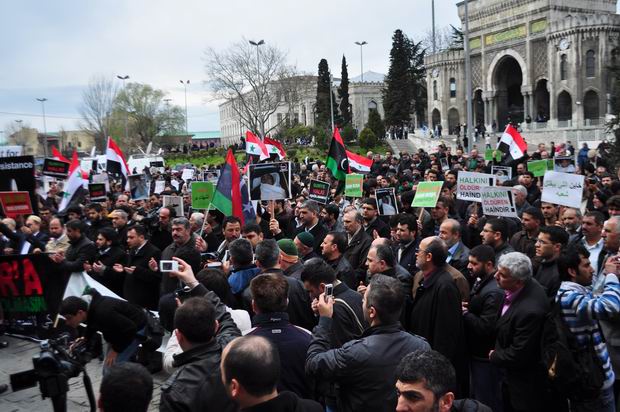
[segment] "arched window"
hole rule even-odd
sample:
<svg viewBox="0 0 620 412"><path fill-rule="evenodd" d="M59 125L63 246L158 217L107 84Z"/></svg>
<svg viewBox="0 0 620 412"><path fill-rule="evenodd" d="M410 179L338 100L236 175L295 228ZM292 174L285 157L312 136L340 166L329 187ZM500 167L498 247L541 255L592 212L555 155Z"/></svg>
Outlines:
<svg viewBox="0 0 620 412"><path fill-rule="evenodd" d="M370 110L374 109L375 111L377 108L377 103L373 100L372 100L368 102L368 109Z"/></svg>
<svg viewBox="0 0 620 412"><path fill-rule="evenodd" d="M567 71L568 69L567 56L564 54L561 55L560 64L560 79L562 80L566 80L567 78Z"/></svg>
<svg viewBox="0 0 620 412"><path fill-rule="evenodd" d="M588 50L586 53L586 77L595 77L595 52L592 50Z"/></svg>
<svg viewBox="0 0 620 412"><path fill-rule="evenodd" d="M455 78L450 78L450 96L451 98L455 98L456 96L456 82Z"/></svg>
<svg viewBox="0 0 620 412"><path fill-rule="evenodd" d="M437 87L437 82L435 79L433 82L433 100L438 100Z"/></svg>

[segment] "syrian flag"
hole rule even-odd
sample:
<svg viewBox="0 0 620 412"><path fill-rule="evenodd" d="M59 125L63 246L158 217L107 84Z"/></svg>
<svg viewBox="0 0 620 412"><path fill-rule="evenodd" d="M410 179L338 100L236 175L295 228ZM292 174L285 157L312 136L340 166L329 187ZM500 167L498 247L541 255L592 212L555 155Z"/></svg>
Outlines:
<svg viewBox="0 0 620 412"><path fill-rule="evenodd" d="M125 190L129 190L129 184L128 180L129 170L124 156L122 152L118 146L111 137L109 137L106 152L106 169L108 173L118 174L122 176L123 182L124 182Z"/></svg>
<svg viewBox="0 0 620 412"><path fill-rule="evenodd" d="M247 130L246 135L246 153L253 155L260 155L260 160L268 159L270 156L266 144L261 139L251 132Z"/></svg>
<svg viewBox="0 0 620 412"><path fill-rule="evenodd" d="M279 160L283 160L285 158L286 154L284 149L281 143L276 140L271 138L267 136L266 138L265 136L264 142L268 150L269 155L270 154L277 154Z"/></svg>
<svg viewBox="0 0 620 412"><path fill-rule="evenodd" d="M69 174L64 186L63 191L64 191L62 199L58 209L60 213L65 210L78 196L78 194L83 186L83 180L76 149L74 150L72 159L69 170Z"/></svg>
<svg viewBox="0 0 620 412"><path fill-rule="evenodd" d="M373 160L363 156L354 153L347 150L346 152L348 159L351 172L361 173L365 174L370 172L373 162Z"/></svg>
<svg viewBox="0 0 620 412"><path fill-rule="evenodd" d="M517 130L513 126L509 124L502 135L497 147L497 149L505 153L510 155L512 159L516 160L524 156L524 154L527 149L527 145Z"/></svg>
<svg viewBox="0 0 620 412"><path fill-rule="evenodd" d="M54 146L52 146L52 152L53 158L64 162L67 163L72 163L67 158L63 156L61 152Z"/></svg>
<svg viewBox="0 0 620 412"><path fill-rule="evenodd" d="M241 178L237 164L231 149L229 149L216 186L212 202L212 205L222 212L226 216L236 216L240 218L242 222L242 226L244 225L243 202L241 191Z"/></svg>
<svg viewBox="0 0 620 412"><path fill-rule="evenodd" d="M335 178L339 180L345 180L346 174L350 173L349 162L345 146L337 127L334 131L333 138L331 142L326 162L326 166L332 173Z"/></svg>

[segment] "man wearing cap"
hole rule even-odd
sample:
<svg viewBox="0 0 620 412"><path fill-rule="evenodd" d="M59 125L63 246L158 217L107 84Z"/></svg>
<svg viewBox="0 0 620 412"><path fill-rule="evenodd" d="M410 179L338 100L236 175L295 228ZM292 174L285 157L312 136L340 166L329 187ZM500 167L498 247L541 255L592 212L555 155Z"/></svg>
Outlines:
<svg viewBox="0 0 620 412"><path fill-rule="evenodd" d="M300 280L301 276L301 272L303 268L303 264L299 257L299 252L293 240L289 239L280 239L277 243L280 250L280 266L283 271L285 276L291 277Z"/></svg>
<svg viewBox="0 0 620 412"><path fill-rule="evenodd" d="M315 252L314 248L314 244L315 240L313 235L309 232L299 232L294 239L294 244L297 248L299 258L304 262L312 258L319 257L319 255Z"/></svg>

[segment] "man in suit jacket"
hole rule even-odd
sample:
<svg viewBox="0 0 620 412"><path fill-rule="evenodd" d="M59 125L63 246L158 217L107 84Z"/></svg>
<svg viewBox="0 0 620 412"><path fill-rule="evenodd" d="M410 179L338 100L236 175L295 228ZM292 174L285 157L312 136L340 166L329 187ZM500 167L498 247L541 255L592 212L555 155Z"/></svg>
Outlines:
<svg viewBox="0 0 620 412"><path fill-rule="evenodd" d="M20 245L21 254L30 254L36 249L43 250L45 245L49 238L47 234L41 231L42 220L39 216L32 215L26 219L26 223L21 229L24 236Z"/></svg>
<svg viewBox="0 0 620 412"><path fill-rule="evenodd" d="M416 249L417 243L416 239L417 231L417 221L415 215L407 214L399 214L399 219L397 227L397 231L399 240L399 244L397 249L395 249L395 254L397 259L397 263L404 267L408 272L412 274L416 273Z"/></svg>
<svg viewBox="0 0 620 412"><path fill-rule="evenodd" d="M343 217L343 225L347 234L348 245L344 253L344 256L352 266L358 278L362 278L366 271L366 260L368 252L372 242L372 237L366 233L363 227L363 218L361 214L354 209L345 213Z"/></svg>
<svg viewBox="0 0 620 412"><path fill-rule="evenodd" d="M462 243L461 230L461 224L456 220L451 218L446 220L440 225L439 232L439 237L446 242L448 249L448 256L446 262L463 274L472 286L475 279L471 279L469 272L467 268L470 249Z"/></svg>
<svg viewBox="0 0 620 412"><path fill-rule="evenodd" d="M150 310L157 310L159 299L159 292L161 280L161 273L158 271L154 271L149 268L149 261L153 258L159 262L162 252L146 240L146 229L140 225L136 225L127 230L127 241L130 249L126 267L119 263L113 265L113 270L118 273L124 273L125 277L123 288L123 296L130 302Z"/></svg>
<svg viewBox="0 0 620 412"><path fill-rule="evenodd" d="M372 198L367 198L362 201L361 209L364 222L364 229L368 235L374 238L376 232L377 237L382 237L390 239L390 226L382 220L378 215L378 209L376 199Z"/></svg>
<svg viewBox="0 0 620 412"><path fill-rule="evenodd" d="M495 348L488 354L491 363L505 370L505 377L503 384L504 405L508 405L512 411L540 411L551 410L545 391L545 372L541 364L541 336L546 316L550 309L548 298L542 286L533 278L531 261L524 253L512 252L501 256L495 277L500 287L504 292L501 302L496 325L496 337Z"/></svg>
<svg viewBox="0 0 620 412"><path fill-rule="evenodd" d="M417 255L417 265L421 271L424 278L415 290L415 295L409 321L408 330L427 339L431 346L450 360L457 371L457 379L459 383L458 396L465 391L467 379L466 354L462 343L464 338L462 318L461 295L451 275L447 270L446 260L447 256L447 245L438 237L434 236L423 239L420 243Z"/></svg>

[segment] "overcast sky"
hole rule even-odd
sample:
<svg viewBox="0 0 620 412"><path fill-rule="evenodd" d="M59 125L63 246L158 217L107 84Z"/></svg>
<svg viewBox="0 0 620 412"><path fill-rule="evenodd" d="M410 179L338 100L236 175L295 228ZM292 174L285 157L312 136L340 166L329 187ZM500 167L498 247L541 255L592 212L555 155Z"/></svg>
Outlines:
<svg viewBox="0 0 620 412"><path fill-rule="evenodd" d="M365 40L369 43L364 48L364 71L387 72L392 34L398 27L417 42L431 26L431 0L388 0L376 1L330 0L299 1L283 0L175 1L153 0L111 0L86 2L82 0L26 1L2 2L0 7L0 131L17 119L42 131L41 104L34 99L46 97L47 131L76 129L79 118L78 110L83 90L93 75L129 75L132 81L147 83L168 93L174 104L184 105L183 87L178 80L191 80L188 91L189 131L220 130L217 103L208 101L209 95L204 85L203 54L206 47L221 49L244 38L264 41L287 51L289 61L305 72L316 73L319 60L326 57L335 76L339 76L341 55L345 54L349 64L349 77L360 74L360 49L353 42ZM454 0L437 0L436 5L437 27L459 24Z"/></svg>

